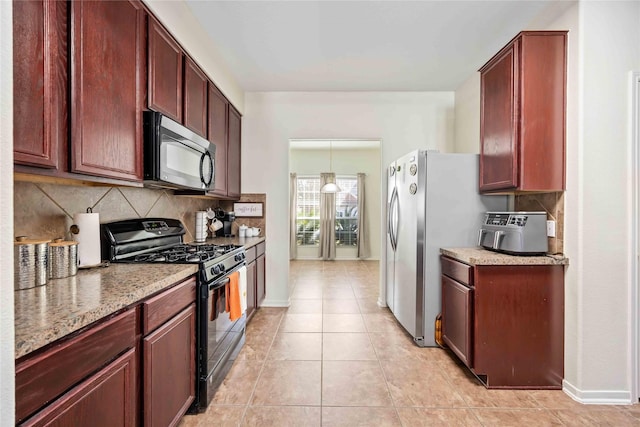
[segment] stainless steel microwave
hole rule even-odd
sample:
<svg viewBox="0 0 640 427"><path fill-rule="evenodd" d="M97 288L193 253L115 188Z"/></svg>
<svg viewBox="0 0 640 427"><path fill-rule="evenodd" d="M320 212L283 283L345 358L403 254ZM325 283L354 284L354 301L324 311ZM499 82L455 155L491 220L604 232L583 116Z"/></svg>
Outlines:
<svg viewBox="0 0 640 427"><path fill-rule="evenodd" d="M144 185L149 186L176 189L183 189L208 190L214 188L215 166L215 145L200 136L182 125L155 111L145 111L143 115L144 151Z"/></svg>

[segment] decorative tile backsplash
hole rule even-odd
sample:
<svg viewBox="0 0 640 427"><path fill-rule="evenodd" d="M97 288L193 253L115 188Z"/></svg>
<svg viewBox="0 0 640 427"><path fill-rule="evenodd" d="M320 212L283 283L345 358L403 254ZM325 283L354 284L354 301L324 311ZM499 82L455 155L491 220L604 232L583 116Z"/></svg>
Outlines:
<svg viewBox="0 0 640 427"><path fill-rule="evenodd" d="M554 193L525 194L515 195L515 210L520 211L546 211L548 220L556 220L556 238L548 237L549 253L554 254L562 254L564 249L563 247L564 235L564 192L556 192Z"/></svg>
<svg viewBox="0 0 640 427"><path fill-rule="evenodd" d="M14 231L16 236L23 235L33 238L51 239L62 236L65 240L71 240L70 227L73 222L73 214L85 212L89 208L100 214L100 222L104 223L119 220L144 217L152 217L175 218L181 220L187 228L186 241L194 241L195 211L218 207L219 200L173 195L170 191L158 189L123 187L75 186L14 181Z"/></svg>
<svg viewBox="0 0 640 427"><path fill-rule="evenodd" d="M266 235L266 194L260 193L249 193L245 194L242 194L240 200L236 201L232 201L220 200L220 207L226 211L233 211L233 204L236 202L242 202L263 203L263 217L236 217L236 219L232 225L232 234L238 235L238 229L240 225L245 225L248 227L257 227L261 229L260 234L261 237Z"/></svg>

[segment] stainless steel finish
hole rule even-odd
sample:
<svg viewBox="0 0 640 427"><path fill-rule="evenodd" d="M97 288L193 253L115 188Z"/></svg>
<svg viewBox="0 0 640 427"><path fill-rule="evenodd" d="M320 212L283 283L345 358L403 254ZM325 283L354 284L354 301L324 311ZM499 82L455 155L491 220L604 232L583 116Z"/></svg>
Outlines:
<svg viewBox="0 0 640 427"><path fill-rule="evenodd" d="M522 255L533 254L542 254L548 252L548 242L546 234L546 223L547 217L546 212L487 212L479 233L479 245L487 249L505 253Z"/></svg>
<svg viewBox="0 0 640 427"><path fill-rule="evenodd" d="M48 274L48 241L21 239L18 241L14 242L14 289L17 290L27 289L47 284Z"/></svg>
<svg viewBox="0 0 640 427"><path fill-rule="evenodd" d="M78 242L69 242L55 241L49 244L48 253L48 278L53 279L62 278L76 275L78 270Z"/></svg>
<svg viewBox="0 0 640 427"><path fill-rule="evenodd" d="M431 151L415 151L400 158L389 167L389 171L395 170L395 174L388 173L388 206L389 223L387 237L387 304L399 322L413 337L418 346L435 346L435 319L441 309L439 249L443 247L475 246L478 240L478 230L486 210L507 208L507 196L482 196L478 195L479 156L468 154L443 154ZM412 187L417 188L414 195ZM396 193L397 201L393 200Z"/></svg>

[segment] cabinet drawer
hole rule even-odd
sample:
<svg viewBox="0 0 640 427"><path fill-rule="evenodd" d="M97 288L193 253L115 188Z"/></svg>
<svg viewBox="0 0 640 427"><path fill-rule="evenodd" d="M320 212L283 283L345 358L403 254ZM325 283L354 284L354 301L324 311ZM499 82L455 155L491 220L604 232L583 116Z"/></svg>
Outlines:
<svg viewBox="0 0 640 427"><path fill-rule="evenodd" d="M195 301L196 297L196 279L193 277L147 300L142 303L143 335L146 335L161 325Z"/></svg>
<svg viewBox="0 0 640 427"><path fill-rule="evenodd" d="M247 249L246 250L246 258L245 260L247 264L251 263L251 262L255 261L255 260L257 256L257 251L256 246L254 246Z"/></svg>
<svg viewBox="0 0 640 427"><path fill-rule="evenodd" d="M256 245L256 257L260 256L265 254L266 243L264 242L262 242Z"/></svg>
<svg viewBox="0 0 640 427"><path fill-rule="evenodd" d="M441 270L443 274L452 278L464 284L469 286L473 286L473 267L450 258L446 257L441 257Z"/></svg>
<svg viewBox="0 0 640 427"><path fill-rule="evenodd" d="M114 317L98 325L56 345L47 351L19 363L16 367L16 421L20 421L67 390L72 386L93 373L127 349L135 346L136 330L136 311L132 309Z"/></svg>

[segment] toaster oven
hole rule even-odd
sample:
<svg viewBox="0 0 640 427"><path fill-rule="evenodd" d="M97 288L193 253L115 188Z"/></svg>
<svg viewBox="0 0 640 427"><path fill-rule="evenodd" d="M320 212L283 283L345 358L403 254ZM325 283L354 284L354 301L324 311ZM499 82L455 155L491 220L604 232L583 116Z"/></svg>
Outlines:
<svg viewBox="0 0 640 427"><path fill-rule="evenodd" d="M547 217L546 212L487 212L478 235L478 245L490 250L517 255L536 255L548 253L548 243L546 231L546 223Z"/></svg>

